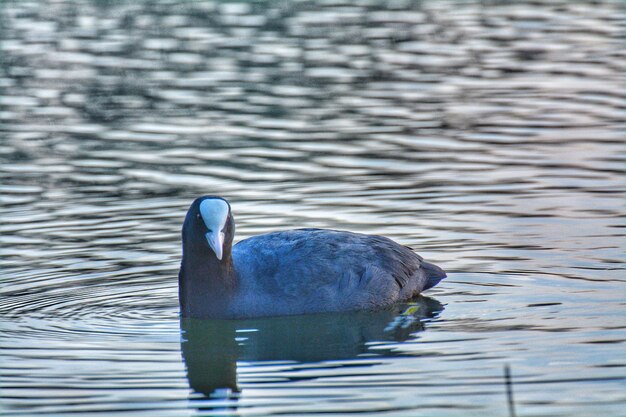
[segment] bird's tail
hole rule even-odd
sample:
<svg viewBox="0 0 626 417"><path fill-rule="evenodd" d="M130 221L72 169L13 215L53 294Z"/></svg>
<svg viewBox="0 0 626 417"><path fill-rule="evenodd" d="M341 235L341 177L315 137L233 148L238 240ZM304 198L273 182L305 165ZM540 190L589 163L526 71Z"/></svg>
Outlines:
<svg viewBox="0 0 626 417"><path fill-rule="evenodd" d="M423 261L421 267L423 269L426 280L423 290L426 290L433 287L439 283L443 279L447 276L444 270L436 265Z"/></svg>

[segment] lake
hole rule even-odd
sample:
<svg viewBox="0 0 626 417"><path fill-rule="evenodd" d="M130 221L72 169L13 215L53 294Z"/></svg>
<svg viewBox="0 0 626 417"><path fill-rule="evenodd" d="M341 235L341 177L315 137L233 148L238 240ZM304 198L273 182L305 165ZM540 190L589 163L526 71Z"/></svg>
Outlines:
<svg viewBox="0 0 626 417"><path fill-rule="evenodd" d="M0 413L4 416L360 415L409 416L511 416L509 397L518 416L624 416L626 411L625 220L626 13L621 1L414 1L410 0L216 1L41 1L0 3L0 358ZM207 193L229 198L237 224L236 240L270 231L302 227L321 227L384 235L408 246L448 271L448 279L412 302L381 311L233 321L179 320L177 289L181 223L192 199Z"/></svg>

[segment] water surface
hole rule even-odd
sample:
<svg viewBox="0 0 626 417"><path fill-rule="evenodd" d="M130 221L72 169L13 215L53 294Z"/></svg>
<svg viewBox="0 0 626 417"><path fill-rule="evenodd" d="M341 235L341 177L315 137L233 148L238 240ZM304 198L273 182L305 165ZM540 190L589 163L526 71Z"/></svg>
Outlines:
<svg viewBox="0 0 626 417"><path fill-rule="evenodd" d="M0 169L1 318L0 411L5 416L101 415L106 416L273 415L508 416L502 368L511 365L516 412L521 416L624 416L626 397L624 292L624 207L625 13L620 1L579 2L559 1L500 2L458 1L259 1L249 2L51 1L3 2L0 6ZM386 235L413 248L450 272L446 281L413 303L381 312L236 322L178 320L177 271L180 258L180 226L189 203L200 194L221 194L232 201L239 240L258 233L297 227L326 227Z"/></svg>

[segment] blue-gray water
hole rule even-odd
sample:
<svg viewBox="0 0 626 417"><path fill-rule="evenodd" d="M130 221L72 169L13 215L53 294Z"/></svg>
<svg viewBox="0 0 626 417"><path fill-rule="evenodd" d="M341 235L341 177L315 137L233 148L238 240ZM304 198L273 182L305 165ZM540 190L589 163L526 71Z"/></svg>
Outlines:
<svg viewBox="0 0 626 417"><path fill-rule="evenodd" d="M0 2L0 167L1 318L0 411L3 416L92 416L277 415L508 416L503 367L510 366L517 416L625 416L626 400L624 229L626 69L624 7L620 1L348 1L339 0L226 2L140 1L48 1ZM331 227L385 235L413 248L448 271L450 276L424 299L388 311L239 322L179 322L176 273L180 257L179 229L191 199L209 193L228 197L233 205L239 239L262 232L295 227Z"/></svg>

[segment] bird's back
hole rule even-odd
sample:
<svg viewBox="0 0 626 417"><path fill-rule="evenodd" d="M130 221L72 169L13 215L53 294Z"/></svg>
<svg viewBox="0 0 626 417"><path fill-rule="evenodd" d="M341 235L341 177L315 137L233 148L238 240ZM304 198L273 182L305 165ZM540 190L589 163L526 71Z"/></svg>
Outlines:
<svg viewBox="0 0 626 417"><path fill-rule="evenodd" d="M446 276L441 270L427 272L432 265L426 263L410 249L384 237L324 229L300 229L259 235L242 241L233 247L233 262L238 278L238 293L230 314L237 316L249 316L310 313L326 311L342 311L380 307L409 299L433 283L428 274L442 273L438 280Z"/></svg>

